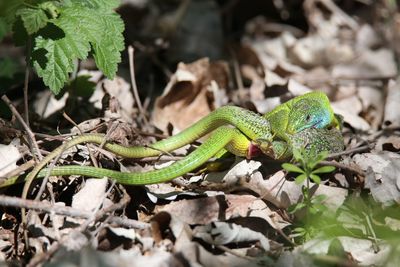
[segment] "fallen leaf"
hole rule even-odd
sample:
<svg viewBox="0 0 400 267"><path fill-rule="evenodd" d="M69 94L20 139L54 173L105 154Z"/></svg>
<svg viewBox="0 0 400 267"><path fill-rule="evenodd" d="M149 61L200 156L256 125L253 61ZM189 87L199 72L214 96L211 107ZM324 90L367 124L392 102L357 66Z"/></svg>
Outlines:
<svg viewBox="0 0 400 267"><path fill-rule="evenodd" d="M189 64L180 63L177 70L166 87L163 95L156 100L155 109L152 118L155 125L166 132L169 122L174 126L174 133L178 132L191 125L198 120L210 113L213 109L213 97L209 91L212 81L216 81L221 91L228 87L228 73L226 65L222 62L211 63L206 59L201 59Z"/></svg>
<svg viewBox="0 0 400 267"><path fill-rule="evenodd" d="M13 143L13 142L8 145L0 144L0 177L4 176L11 171L15 170L17 167L17 162L21 157L21 155L16 147Z"/></svg>
<svg viewBox="0 0 400 267"><path fill-rule="evenodd" d="M259 241L262 247L266 251L270 250L269 240L262 234L241 226L236 224L223 222L214 222L204 226L198 226L193 229L193 233L194 237L199 238L212 245L226 245L232 243L246 242L250 242Z"/></svg>
<svg viewBox="0 0 400 267"><path fill-rule="evenodd" d="M369 153L357 154L352 158L360 168L367 172L365 180L365 188L370 189L372 195L375 200L386 206L392 205L394 203L400 203L400 179L398 174L400 173L400 156L392 152L385 151L375 154Z"/></svg>

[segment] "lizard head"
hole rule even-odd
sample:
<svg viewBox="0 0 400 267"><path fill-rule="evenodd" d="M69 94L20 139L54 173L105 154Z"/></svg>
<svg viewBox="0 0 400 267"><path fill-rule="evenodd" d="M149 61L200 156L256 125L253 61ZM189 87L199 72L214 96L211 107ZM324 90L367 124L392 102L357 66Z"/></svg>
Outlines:
<svg viewBox="0 0 400 267"><path fill-rule="evenodd" d="M301 99L293 104L288 118L287 132L290 134L294 134L302 131L309 128L318 128L316 129L326 128L335 125L334 114L327 97L323 95L325 97L311 98L313 97L305 98Z"/></svg>

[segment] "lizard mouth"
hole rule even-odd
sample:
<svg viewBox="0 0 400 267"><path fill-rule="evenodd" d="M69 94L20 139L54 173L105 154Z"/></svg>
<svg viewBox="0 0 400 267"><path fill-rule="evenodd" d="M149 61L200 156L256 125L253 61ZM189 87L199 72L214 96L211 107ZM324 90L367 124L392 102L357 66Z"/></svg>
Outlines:
<svg viewBox="0 0 400 267"><path fill-rule="evenodd" d="M311 128L318 128L315 126L319 124L324 120L321 119L319 120L312 125Z"/></svg>

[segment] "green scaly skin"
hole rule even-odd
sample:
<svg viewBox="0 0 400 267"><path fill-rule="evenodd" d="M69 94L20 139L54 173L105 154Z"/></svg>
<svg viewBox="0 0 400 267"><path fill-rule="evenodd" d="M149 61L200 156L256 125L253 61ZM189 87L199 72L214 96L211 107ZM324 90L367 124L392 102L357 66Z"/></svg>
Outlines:
<svg viewBox="0 0 400 267"><path fill-rule="evenodd" d="M147 184L165 182L184 174L198 167L224 148L239 156L246 156L250 141L262 140L264 146L269 146L270 156L278 158L276 151L280 150L281 144L295 143L296 138L305 138L295 134L311 128L324 128L338 125L326 95L320 92L313 92L295 98L279 106L270 112L263 116L238 107L229 106L220 108L210 114L179 134L153 144L149 147L126 147L106 142L104 148L124 157L131 157L135 158L159 155L163 151L171 151L194 141L208 133L215 130L211 137L204 142L200 147L183 159L163 169L142 173L125 173L99 168L80 166L66 166L56 167L51 171L51 175L80 175L96 177L109 177L123 184ZM77 137L66 143L52 152L40 162L26 178L26 183L22 197L26 197L30 182L36 177L40 178L45 176L47 169L40 171L48 163L66 149L80 143L88 142L100 144L104 141L104 135L88 134ZM1 184L0 187L12 185L18 180L14 177ZM282 139L279 144L274 147L274 138ZM220 127L225 124L231 124L237 128ZM314 133L310 136L315 135L318 140L320 133Z"/></svg>

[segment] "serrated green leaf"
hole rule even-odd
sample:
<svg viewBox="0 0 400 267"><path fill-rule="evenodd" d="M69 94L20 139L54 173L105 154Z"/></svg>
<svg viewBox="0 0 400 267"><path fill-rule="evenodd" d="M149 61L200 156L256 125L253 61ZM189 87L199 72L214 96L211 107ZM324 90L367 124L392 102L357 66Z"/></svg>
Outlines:
<svg viewBox="0 0 400 267"><path fill-rule="evenodd" d="M89 41L92 46L94 58L97 66L108 78L112 79L117 71L117 66L121 59L120 53L124 48L124 41L122 33L124 29L124 25L121 19L117 14L106 11L101 11L93 12L93 10L81 7L72 6L63 9L61 12L60 18L53 22L67 32L71 31L76 35Z"/></svg>
<svg viewBox="0 0 400 267"><path fill-rule="evenodd" d="M300 173L304 173L304 171L300 168L297 166L293 164L287 163L283 163L282 166L284 169L290 172Z"/></svg>
<svg viewBox="0 0 400 267"><path fill-rule="evenodd" d="M115 14L109 14L100 18L101 24L101 28L104 30L98 43L92 43L94 54L95 62L98 67L109 79L113 79L117 70L118 64L121 60L120 52L124 49L124 42L122 33L124 29L124 26L119 16Z"/></svg>
<svg viewBox="0 0 400 267"><path fill-rule="evenodd" d="M86 7L90 8L101 9L113 9L118 7L120 3L120 0L71 0L71 2L75 4L79 4Z"/></svg>
<svg viewBox="0 0 400 267"><path fill-rule="evenodd" d="M46 85L56 94L58 94L65 83L68 79L68 74L73 71L74 66L71 58L69 54L70 49L68 44L65 38L58 40L45 39L40 36L36 38L36 44L34 49L37 51L43 49L46 51L45 56L48 62L44 62L44 66L41 65L37 59L33 63L35 69L37 73L43 80Z"/></svg>
<svg viewBox="0 0 400 267"><path fill-rule="evenodd" d="M86 59L92 48L94 58L99 69L103 71L106 76L112 79L117 71L117 66L121 59L120 52L124 47L124 42L122 33L124 29L123 23L120 17L111 10L89 8L81 3L77 5L76 1L66 1L64 6L60 7L56 17L50 20L48 26L44 29L50 31L49 26L55 26L57 30L62 32L62 36L55 36L51 34L40 36L44 30L40 31L38 36L35 41L34 53L41 55L46 59L42 61L38 58L34 58L33 64L38 74L56 95L68 79L68 75L73 71L73 61L77 59ZM101 3L97 1L82 1L85 3Z"/></svg>
<svg viewBox="0 0 400 267"><path fill-rule="evenodd" d="M50 18L54 18L58 17L59 11L58 7L56 6L54 2L46 1L48 2L44 2L40 4L39 3L39 7L43 10L48 14L49 14Z"/></svg>
<svg viewBox="0 0 400 267"><path fill-rule="evenodd" d="M335 170L335 167L333 166L325 166L321 167L311 172L314 174L325 173L329 173Z"/></svg>
<svg viewBox="0 0 400 267"><path fill-rule="evenodd" d="M45 12L41 9L27 8L22 8L17 11L17 16L20 16L23 22L25 28L27 32L31 35L35 33L46 25L48 21L48 19Z"/></svg>
<svg viewBox="0 0 400 267"><path fill-rule="evenodd" d="M311 181L312 179L315 183L320 184L321 180L321 179L318 175L312 174L310 174Z"/></svg>

